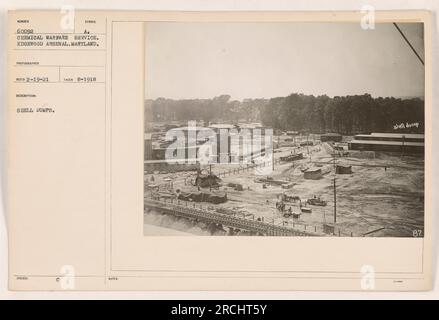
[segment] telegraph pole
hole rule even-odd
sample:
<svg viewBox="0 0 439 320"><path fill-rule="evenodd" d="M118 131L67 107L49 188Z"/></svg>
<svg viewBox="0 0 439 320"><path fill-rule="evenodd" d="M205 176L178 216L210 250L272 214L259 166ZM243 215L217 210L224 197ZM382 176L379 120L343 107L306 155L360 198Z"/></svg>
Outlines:
<svg viewBox="0 0 439 320"><path fill-rule="evenodd" d="M334 225L336 222L337 214L336 205L337 207L336 200L336 169L335 154L335 150L333 150L333 154L334 172L333 188L334 198Z"/></svg>
<svg viewBox="0 0 439 320"><path fill-rule="evenodd" d="M312 162L311 155L309 149L309 135L310 135L308 132L307 139L307 150L309 158L309 162ZM313 144L314 146L314 141Z"/></svg>
<svg viewBox="0 0 439 320"><path fill-rule="evenodd" d="M405 139L405 135L402 135L402 151L401 158L405 157L404 156Z"/></svg>
<svg viewBox="0 0 439 320"><path fill-rule="evenodd" d="M272 134L272 148L271 152L272 156L272 173L274 173L275 167L275 159L274 144L274 138ZM266 154L268 151L269 150L266 150ZM279 137L278 140L279 142Z"/></svg>
<svg viewBox="0 0 439 320"><path fill-rule="evenodd" d="M336 222L336 214L337 216L336 210L337 212L336 208L337 204L336 206L336 180L334 175L333 185L334 191L334 225Z"/></svg>
<svg viewBox="0 0 439 320"><path fill-rule="evenodd" d="M213 165L209 164L209 190L211 193L212 189L212 179L211 181L212 177L212 172L211 168L212 170L212 166Z"/></svg>

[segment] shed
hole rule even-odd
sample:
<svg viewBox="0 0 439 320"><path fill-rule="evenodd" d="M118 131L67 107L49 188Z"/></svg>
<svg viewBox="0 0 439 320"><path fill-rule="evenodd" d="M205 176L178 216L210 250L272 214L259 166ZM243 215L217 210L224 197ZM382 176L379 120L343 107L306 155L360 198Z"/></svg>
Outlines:
<svg viewBox="0 0 439 320"><path fill-rule="evenodd" d="M322 170L320 168L317 168L313 169L309 169L304 172L304 177L305 179L309 179L316 180L322 178Z"/></svg>
<svg viewBox="0 0 439 320"><path fill-rule="evenodd" d="M323 230L325 234L333 234L331 235L335 234L335 225L333 224L324 223L323 226Z"/></svg>
<svg viewBox="0 0 439 320"><path fill-rule="evenodd" d="M338 165L336 167L336 174L352 174L352 166Z"/></svg>

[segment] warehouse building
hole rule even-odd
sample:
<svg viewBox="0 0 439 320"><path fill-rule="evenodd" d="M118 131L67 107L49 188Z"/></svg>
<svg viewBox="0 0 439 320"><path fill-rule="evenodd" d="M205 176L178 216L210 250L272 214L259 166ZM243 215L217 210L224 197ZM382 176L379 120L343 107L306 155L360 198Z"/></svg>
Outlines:
<svg viewBox="0 0 439 320"><path fill-rule="evenodd" d="M327 134L323 134L320 136L320 140L323 142L341 142L342 140L342 135L341 135L337 133L325 133Z"/></svg>
<svg viewBox="0 0 439 320"><path fill-rule="evenodd" d="M360 150L375 151L392 152L415 153L424 153L424 134L407 134L385 133L373 133L369 135L360 134L362 135L356 135L348 144L349 150Z"/></svg>
<svg viewBox="0 0 439 320"><path fill-rule="evenodd" d="M144 173L153 173L157 171L162 172L166 172L171 173L169 172L191 171L196 171L200 169L200 163L189 163L176 161L162 160L144 160Z"/></svg>

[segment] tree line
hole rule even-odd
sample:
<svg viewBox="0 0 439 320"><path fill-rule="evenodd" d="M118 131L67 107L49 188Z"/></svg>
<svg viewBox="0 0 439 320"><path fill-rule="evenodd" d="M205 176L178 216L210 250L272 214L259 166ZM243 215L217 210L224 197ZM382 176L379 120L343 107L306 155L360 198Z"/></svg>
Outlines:
<svg viewBox="0 0 439 320"><path fill-rule="evenodd" d="M147 118L147 114L155 121L175 121L204 120L206 123L211 122L217 122L222 121L230 123L235 123L239 121L260 121L260 109L269 101L266 99L244 99L243 101L231 100L230 95L222 95L209 99L187 99L177 100L161 98L145 101L145 118Z"/></svg>
<svg viewBox="0 0 439 320"><path fill-rule="evenodd" d="M317 96L293 93L285 97L277 97L269 99L244 99L243 101L231 100L229 95L223 95L209 99L191 99L177 100L161 98L145 101L145 118L160 122L175 121L202 120L206 123L213 122L219 122L236 123L244 121L249 122L261 122L264 126L284 131L296 131L316 133L335 132L347 135L351 134L377 132L401 132L424 133L424 101L419 98L402 99L393 97L375 98L369 94L329 97L325 95Z"/></svg>

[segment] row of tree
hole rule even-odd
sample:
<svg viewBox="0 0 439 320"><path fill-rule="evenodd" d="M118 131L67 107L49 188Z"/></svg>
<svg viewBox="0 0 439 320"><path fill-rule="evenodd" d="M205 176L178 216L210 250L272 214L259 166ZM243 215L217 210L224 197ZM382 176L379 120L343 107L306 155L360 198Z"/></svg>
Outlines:
<svg viewBox="0 0 439 320"><path fill-rule="evenodd" d="M176 121L203 120L207 123L221 121L232 123L240 121L259 121L261 108L267 104L268 99L246 99L242 101L230 100L230 95L222 95L209 99L189 99L177 100L161 98L145 101L145 112L152 116L154 121Z"/></svg>
<svg viewBox="0 0 439 320"><path fill-rule="evenodd" d="M246 99L242 101L230 100L230 95L223 95L210 99L194 99L176 100L160 98L145 101L145 111L148 115L147 118L162 122L173 121L203 120L207 123L224 121L230 123L236 123L242 121L253 122L260 121L264 125L273 129L312 132L313 133L336 132L343 134L350 134L374 132L405 132L420 133L424 132L424 101L419 98L402 99L390 97L382 98L373 98L370 94L358 95L329 97L325 95L318 96L299 94L294 93L286 97L278 97L270 99Z"/></svg>
<svg viewBox="0 0 439 320"><path fill-rule="evenodd" d="M349 134L375 132L424 132L424 101L418 98L408 99L390 98L373 98L370 94L346 96L338 96L331 98L325 95L316 97L312 95L292 94L290 96L271 99L260 111L261 120L265 125L283 130L309 131L318 133L327 132L337 132L343 134Z"/></svg>

